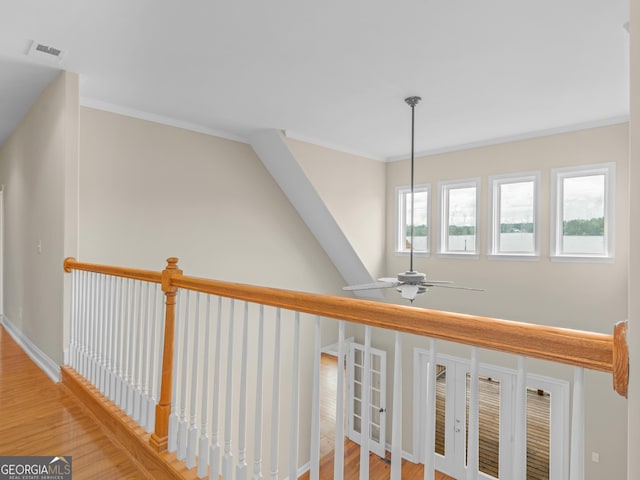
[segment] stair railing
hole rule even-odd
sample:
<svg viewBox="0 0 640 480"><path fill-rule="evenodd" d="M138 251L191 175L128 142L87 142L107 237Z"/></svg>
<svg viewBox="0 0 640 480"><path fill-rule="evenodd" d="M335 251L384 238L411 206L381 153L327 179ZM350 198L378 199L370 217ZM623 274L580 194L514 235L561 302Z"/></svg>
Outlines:
<svg viewBox="0 0 640 480"><path fill-rule="evenodd" d="M289 376L289 478L299 476L299 445L306 443L299 436L301 377L301 329L314 318L312 389L310 413L310 479L319 478L319 372L321 319L327 318L339 320L339 350L337 418L343 418L342 387L345 321L365 325L365 386L370 379L369 353L372 327L396 331L393 405L402 405L401 332L431 338L428 384L428 411L435 418L435 339L472 346L472 385L469 424L469 464L477 463L477 409L477 347L518 355L518 389L525 388L524 357L542 359L575 367L572 440L570 480L583 479L584 450L580 430L584 417L583 368L612 374L614 390L626 398L628 381L628 357L625 321L616 325L611 335L333 296L312 294L184 276L176 258L168 258L166 268L161 272L83 263L69 257L64 264L65 272L73 272L70 364L151 433L149 443L157 452L172 451L191 468L198 464L198 478L262 478L262 456L266 451L262 436L269 432L270 478L279 478L279 448L281 432L281 375L286 365ZM514 479L520 476L527 459L521 422L523 403L516 404ZM391 478L400 478L401 408L393 409ZM343 426L337 421L333 478L343 478ZM246 442L249 389L253 396L253 468L249 468ZM368 478L369 422L363 420L360 471L360 478ZM427 428L425 463L425 478L434 478L433 436ZM248 349L258 352L253 385L249 385ZM283 324L287 335L291 334L291 352L282 350ZM265 325L271 326L273 346L266 344ZM370 404L369 388L363 388L362 404ZM236 417L240 426L234 434L230 423ZM469 469L468 478L477 478L477 469ZM223 412L225 427L220 429L219 414ZM164 293L164 304L159 301L158 287ZM272 378L271 397L265 379ZM239 399L234 399L232 391L239 391ZM269 405L271 415L263 415ZM235 451L232 441L239 443Z"/></svg>

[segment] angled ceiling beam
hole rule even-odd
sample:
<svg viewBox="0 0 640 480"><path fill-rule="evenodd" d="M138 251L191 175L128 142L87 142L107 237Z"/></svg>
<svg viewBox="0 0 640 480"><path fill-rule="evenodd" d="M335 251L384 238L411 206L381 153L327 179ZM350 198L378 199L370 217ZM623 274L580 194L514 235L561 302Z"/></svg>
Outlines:
<svg viewBox="0 0 640 480"><path fill-rule="evenodd" d="M288 146L282 132L273 129L257 132L249 137L249 142L258 156L325 251L344 280L346 285L372 283L373 279L316 190L308 178ZM366 290L355 292L358 296L380 299L384 297L379 290Z"/></svg>

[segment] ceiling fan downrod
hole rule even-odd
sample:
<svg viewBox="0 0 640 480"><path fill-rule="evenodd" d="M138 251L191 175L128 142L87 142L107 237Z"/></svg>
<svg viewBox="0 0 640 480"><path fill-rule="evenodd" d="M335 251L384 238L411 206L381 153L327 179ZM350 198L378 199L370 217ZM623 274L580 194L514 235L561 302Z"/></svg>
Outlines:
<svg viewBox="0 0 640 480"><path fill-rule="evenodd" d="M410 272L414 272L413 265L414 241L414 166L414 135L415 113L415 106L421 101L421 97L417 96L412 96L405 98L405 102L411 107L411 182L410 186L411 202L411 215L410 238Z"/></svg>

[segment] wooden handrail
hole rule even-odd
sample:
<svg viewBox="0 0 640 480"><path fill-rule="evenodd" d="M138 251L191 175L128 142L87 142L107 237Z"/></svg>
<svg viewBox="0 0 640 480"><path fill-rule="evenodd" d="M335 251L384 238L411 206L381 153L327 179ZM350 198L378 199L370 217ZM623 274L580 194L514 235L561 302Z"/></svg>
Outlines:
<svg viewBox="0 0 640 480"><path fill-rule="evenodd" d="M174 283L177 287L327 317L458 343L591 369L613 374L613 336L609 335L464 314L440 311L343 297L305 293L183 276L175 279Z"/></svg>
<svg viewBox="0 0 640 480"><path fill-rule="evenodd" d="M120 277L157 283L162 283L162 273L154 271L115 266L104 265L98 264L79 262L74 258L68 257L64 262L64 268L65 272L69 273L73 270L79 270L116 276Z"/></svg>
<svg viewBox="0 0 640 480"><path fill-rule="evenodd" d="M170 285L163 285L164 292L169 286L181 288L317 315L459 343L576 366L608 373L614 373L613 359L614 341L613 335L547 326L479 316L448 312L328 295L322 295L177 275L170 278ZM74 259L66 259L65 272L75 269L116 275L136 279L162 283L163 273L151 271L78 262Z"/></svg>
<svg viewBox="0 0 640 480"><path fill-rule="evenodd" d="M65 271L81 270L161 283L166 297L166 314L162 373L161 398L156 411L156 429L149 442L159 451L166 449L171 395L176 291L180 288L331 318L513 354L595 370L612 374L615 391L626 397L628 381L628 352L626 340L626 323L617 324L613 335L547 326L479 316L448 312L335 296L306 293L184 276L177 266L177 258L168 258L168 267L162 272L158 272L78 262L71 258L64 261Z"/></svg>
<svg viewBox="0 0 640 480"><path fill-rule="evenodd" d="M629 370L629 354L627 340L627 321L621 321L616 324L614 328L613 369L613 385L615 391L626 398L628 394Z"/></svg>

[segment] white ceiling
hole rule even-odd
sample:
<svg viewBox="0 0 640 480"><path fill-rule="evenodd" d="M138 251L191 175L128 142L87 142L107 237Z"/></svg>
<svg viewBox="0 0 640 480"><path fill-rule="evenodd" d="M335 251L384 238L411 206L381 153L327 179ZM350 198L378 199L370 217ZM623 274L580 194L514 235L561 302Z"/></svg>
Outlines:
<svg viewBox="0 0 640 480"><path fill-rule="evenodd" d="M434 151L572 128L624 121L628 115L628 32L622 27L628 20L628 0L326 0L310 2L302 0L113 0L102 2L82 0L0 0L0 141L4 140L42 88L62 69L80 73L82 103L241 139L260 129L282 129L292 136L382 159L408 156L410 111L402 99L410 95L422 95L423 101L416 109L416 152ZM33 40L65 51L61 64L50 64L25 56Z"/></svg>

